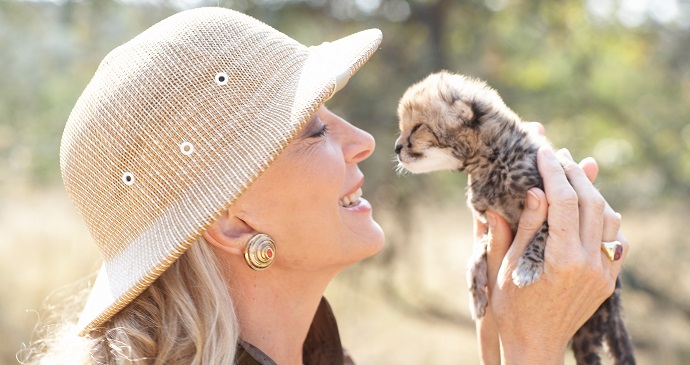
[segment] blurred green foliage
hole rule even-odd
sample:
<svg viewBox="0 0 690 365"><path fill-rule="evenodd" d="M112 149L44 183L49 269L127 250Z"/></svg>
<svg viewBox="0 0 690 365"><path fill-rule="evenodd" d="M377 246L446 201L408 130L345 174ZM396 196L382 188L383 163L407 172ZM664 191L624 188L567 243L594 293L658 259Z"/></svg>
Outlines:
<svg viewBox="0 0 690 365"><path fill-rule="evenodd" d="M364 168L383 203L398 203L411 191L428 194L430 199L440 200L463 184L464 177L440 174L435 177L397 179L392 167L392 146L396 133L396 102L408 85L441 68L486 79L524 119L543 122L555 146L569 148L576 157L595 156L603 169L598 183L607 198L617 209L659 207L667 203L689 202L690 191L690 1L580 0L548 1L471 0L467 1L435 0L217 0L96 0L14 1L0 0L0 62L0 184L55 184L59 182L58 152L61 131L75 101L106 53L168 15L190 6L217 5L233 8L255 16L306 44L318 44L370 26L382 29L385 37L380 50L344 91L331 102L331 107L376 136L379 150Z"/></svg>
<svg viewBox="0 0 690 365"><path fill-rule="evenodd" d="M396 132L395 103L408 85L441 68L481 77L501 93L507 104L527 120L541 121L556 146L567 146L576 157L595 156L603 167L599 185L608 199L619 209L631 206L649 208L670 202L687 202L690 195L690 42L690 2L665 1L634 7L635 1L536 1L481 0L465 1L437 0L319 0L301 1L279 0L235 1L116 1L110 0L36 2L0 1L0 61L3 66L0 84L0 184L54 184L59 181L58 154L61 131L73 105L105 54L157 21L187 6L218 5L241 10L266 22L306 44L316 44L368 27L380 27L385 34L381 50L334 101L332 107L377 137L379 148L372 161L363 166L376 189L389 189L380 193L386 202L396 202L414 191L431 194L430 199L441 199L464 179L442 175L423 181L414 177L395 182L391 149Z"/></svg>

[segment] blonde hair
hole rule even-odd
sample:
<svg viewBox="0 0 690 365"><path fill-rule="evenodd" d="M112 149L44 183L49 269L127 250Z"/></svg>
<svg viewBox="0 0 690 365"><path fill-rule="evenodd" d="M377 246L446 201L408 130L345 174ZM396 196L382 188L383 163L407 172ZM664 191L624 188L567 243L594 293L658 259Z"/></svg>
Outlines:
<svg viewBox="0 0 690 365"><path fill-rule="evenodd" d="M237 319L229 292L219 267L219 260L207 242L201 237L148 288L126 307L86 338L77 336L75 310L67 314L70 318L62 317L60 324L37 326L41 339L34 342L18 354L18 360L24 364L100 364L107 365L180 363L185 364L230 364L234 361L238 332ZM83 298L88 291L83 291L79 297Z"/></svg>

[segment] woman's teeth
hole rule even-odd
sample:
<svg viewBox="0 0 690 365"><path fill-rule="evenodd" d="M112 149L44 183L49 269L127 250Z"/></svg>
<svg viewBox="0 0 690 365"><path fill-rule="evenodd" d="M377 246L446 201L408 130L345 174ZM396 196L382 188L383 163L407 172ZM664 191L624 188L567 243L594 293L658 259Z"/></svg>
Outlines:
<svg viewBox="0 0 690 365"><path fill-rule="evenodd" d="M344 197L338 202L340 206L345 207L355 206L355 205L359 204L359 201L362 195L362 191L360 187L358 190L353 193L349 195Z"/></svg>

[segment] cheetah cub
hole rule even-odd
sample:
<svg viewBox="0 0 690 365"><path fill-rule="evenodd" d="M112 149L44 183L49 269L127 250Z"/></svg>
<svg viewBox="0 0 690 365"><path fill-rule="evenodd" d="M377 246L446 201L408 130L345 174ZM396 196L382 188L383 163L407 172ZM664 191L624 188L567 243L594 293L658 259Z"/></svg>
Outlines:
<svg viewBox="0 0 690 365"><path fill-rule="evenodd" d="M536 156L539 147L547 143L546 139L528 133L517 115L505 105L498 93L483 82L463 76L442 71L431 75L420 82L409 87L399 102L398 112L401 134L394 145L400 168L417 174L441 170L466 171L470 178L468 190L468 205L479 219L486 222L485 211L490 208L504 217L515 233L527 191L533 187L545 188L537 169ZM599 353L605 336L614 364L634 364L631 340L624 325L620 303L620 280L617 280L615 293L606 300L593 316L573 337L572 347L578 364L600 364ZM544 269L544 252L549 230L546 221L529 243L512 276L514 283L521 288L539 279ZM485 234L480 243L481 251L474 253L468 266L467 276L472 302L470 307L474 319L484 317L488 302L486 290L487 280L486 246L489 238Z"/></svg>

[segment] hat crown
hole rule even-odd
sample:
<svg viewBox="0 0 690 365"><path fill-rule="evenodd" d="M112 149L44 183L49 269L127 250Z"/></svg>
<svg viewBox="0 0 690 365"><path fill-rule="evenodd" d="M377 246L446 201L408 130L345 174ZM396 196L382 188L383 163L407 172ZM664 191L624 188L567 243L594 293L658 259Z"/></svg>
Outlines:
<svg viewBox="0 0 690 365"><path fill-rule="evenodd" d="M288 118L291 105L287 78L294 77L307 55L306 47L259 21L228 9L206 8L179 13L157 24L111 52L104 60L74 108L66 126L61 147L61 168L65 185L105 258L113 256L126 244L142 233L162 212L188 190L201 188L193 185L213 178L203 174L203 170L229 168L216 163L219 159L228 164L247 165L246 156L256 156L257 161L236 172L241 175L229 196L218 196L225 202L235 198L269 161L275 150L252 152L267 137L281 141L289 138L289 132L272 129L270 123L261 123L264 110ZM277 106L275 96L281 94L284 107Z"/></svg>

